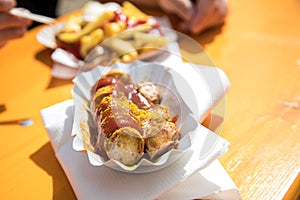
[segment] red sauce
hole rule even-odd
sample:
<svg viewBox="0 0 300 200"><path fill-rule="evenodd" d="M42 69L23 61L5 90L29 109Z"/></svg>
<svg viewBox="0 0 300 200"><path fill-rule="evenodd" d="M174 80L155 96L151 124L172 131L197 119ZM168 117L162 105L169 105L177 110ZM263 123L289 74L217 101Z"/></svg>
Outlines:
<svg viewBox="0 0 300 200"><path fill-rule="evenodd" d="M140 132L141 134L142 132L142 128L137 119L136 119L132 116L131 116L127 110L122 108L111 107L107 109L101 114L100 121L102 132L106 135L108 135L112 133L116 130L123 127L130 127L134 128Z"/></svg>
<svg viewBox="0 0 300 200"><path fill-rule="evenodd" d="M112 21L116 22L117 21L121 21L126 23L127 25L128 19L129 18L120 11L114 11L115 15L114 19Z"/></svg>
<svg viewBox="0 0 300 200"><path fill-rule="evenodd" d="M56 40L57 48L60 48L70 53L75 56L75 57L79 59L83 59L81 55L80 54L80 45L81 47L80 41L78 41L74 43L67 43L62 41L57 38L59 37L56 37Z"/></svg>
<svg viewBox="0 0 300 200"><path fill-rule="evenodd" d="M178 119L178 115L176 115L172 118L171 122L176 123L176 122Z"/></svg>
<svg viewBox="0 0 300 200"><path fill-rule="evenodd" d="M103 77L105 78L101 78L97 83L96 91L98 88L99 88L111 85L116 85L118 81L114 78L112 77Z"/></svg>
<svg viewBox="0 0 300 200"><path fill-rule="evenodd" d="M153 103L145 97L139 92L135 88L135 84L129 79L124 79L127 84L121 81L122 79L118 79L115 74L111 74L98 80L94 85L91 90L91 94L94 99L96 105L98 105L96 109L96 114L95 119L99 122L96 124L100 125L99 129L106 135L108 135L112 133L116 130L122 127L128 126L137 129L141 134L143 130L140 123L130 112L129 108L122 107L118 107L118 103L115 98L126 98L133 103L140 109L148 109L152 107ZM102 95L100 94L95 98L94 96L97 90L108 86L114 86L113 91ZM112 95L112 99L107 98L104 102L102 99L108 95Z"/></svg>

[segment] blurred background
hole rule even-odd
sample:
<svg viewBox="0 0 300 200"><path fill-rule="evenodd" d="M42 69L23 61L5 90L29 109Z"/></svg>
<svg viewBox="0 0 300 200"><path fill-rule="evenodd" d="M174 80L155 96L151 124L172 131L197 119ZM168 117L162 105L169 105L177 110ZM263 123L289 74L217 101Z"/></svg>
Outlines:
<svg viewBox="0 0 300 200"><path fill-rule="evenodd" d="M58 3L56 11L56 15L59 16L63 15L71 11L79 8L83 6L88 0L58 0Z"/></svg>

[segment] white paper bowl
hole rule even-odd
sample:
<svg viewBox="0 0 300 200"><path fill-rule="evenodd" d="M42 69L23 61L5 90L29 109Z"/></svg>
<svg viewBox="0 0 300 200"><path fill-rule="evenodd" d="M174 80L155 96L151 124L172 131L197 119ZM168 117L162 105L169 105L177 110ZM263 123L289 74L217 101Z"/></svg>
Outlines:
<svg viewBox="0 0 300 200"><path fill-rule="evenodd" d="M184 82L183 78L174 80L172 74L177 73L170 69L158 64L137 61L131 64L125 64L117 63L111 67L97 67L90 71L82 73L74 79L75 85L72 91L74 99L74 104L75 108L74 115L74 120L72 134L75 136L73 142L73 148L78 151L86 151L90 163L95 166L107 166L120 171L135 173L143 173L158 170L169 165L175 161L186 152L190 150L191 144L195 133L193 131L198 125L197 121L192 117L192 113L189 107L185 104L177 90L174 83L179 81ZM144 156L137 165L131 166L129 167L114 160L107 160L104 156L102 157L94 152L94 148L91 144L93 136L96 130L89 108L90 96L90 91L92 86L103 74L113 68L118 68L126 72L131 76L132 80L136 83L143 81L150 81L162 88L164 88L166 92L162 92L162 104L168 106L171 117L178 114L177 126L180 130L181 136L178 147L167 152L154 161L147 159L147 155ZM186 85L188 83L181 83Z"/></svg>
<svg viewBox="0 0 300 200"><path fill-rule="evenodd" d="M64 28L65 24L66 23L59 23L54 25L48 26L47 26L39 31L36 36L38 42L46 47L50 48L51 49L55 49L57 46L55 37L56 33L60 31Z"/></svg>

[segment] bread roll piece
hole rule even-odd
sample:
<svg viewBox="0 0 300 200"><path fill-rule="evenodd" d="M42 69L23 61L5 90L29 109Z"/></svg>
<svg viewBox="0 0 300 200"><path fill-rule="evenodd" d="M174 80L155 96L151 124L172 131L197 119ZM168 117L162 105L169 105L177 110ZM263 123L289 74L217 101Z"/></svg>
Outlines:
<svg viewBox="0 0 300 200"><path fill-rule="evenodd" d="M144 153L144 140L141 135L136 129L129 127L124 127L117 130L109 137L105 137L104 142L104 147L108 157L115 160L120 162L128 166L131 166L135 164L140 160Z"/></svg>
<svg viewBox="0 0 300 200"><path fill-rule="evenodd" d="M146 151L149 155L152 160L156 159L164 153L171 149L176 148L178 144L179 138L179 132L177 128L175 123L167 121L166 121L164 125L160 126L153 127L152 131L149 131L145 139L145 145Z"/></svg>

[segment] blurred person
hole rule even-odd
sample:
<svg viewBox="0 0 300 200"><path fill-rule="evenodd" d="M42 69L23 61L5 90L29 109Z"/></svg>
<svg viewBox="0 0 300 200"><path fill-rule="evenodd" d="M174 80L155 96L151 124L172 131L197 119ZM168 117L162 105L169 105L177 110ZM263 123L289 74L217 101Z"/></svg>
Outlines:
<svg viewBox="0 0 300 200"><path fill-rule="evenodd" d="M152 1L132 0L130 1L140 7L145 7L160 8L167 13L175 14L181 19L180 26L183 31L192 33L193 34L198 34L211 27L219 25L223 23L227 14L227 0L156 0ZM27 29L32 23L31 21L26 19L9 14L9 10L16 6L15 0L0 0L0 47L4 46L8 40L21 37L24 35ZM23 7L31 11L31 12L55 18L56 16L56 8L58 0L48 0L44 1L38 0L17 0L18 7ZM110 1L104 0L99 0L103 3ZM123 0L117 0L115 1L121 3ZM35 23L31 27L39 25Z"/></svg>
<svg viewBox="0 0 300 200"><path fill-rule="evenodd" d="M131 2L140 7L151 7L152 9L161 8L164 12L177 15L180 19L179 27L185 32L189 32L196 35L212 27L217 26L223 24L227 15L228 9L227 0L154 0L150 1L136 0L130 0ZM110 2L106 0L99 0L103 3L105 2ZM121 0L116 0L116 2L124 2Z"/></svg>
<svg viewBox="0 0 300 200"><path fill-rule="evenodd" d="M0 0L0 47L2 47L10 40L22 37L24 35L27 30L28 26L30 26L32 22L30 20L12 15L8 11L16 6L16 4L15 0Z"/></svg>
<svg viewBox="0 0 300 200"><path fill-rule="evenodd" d="M207 29L216 26L223 24L228 11L227 0L197 0L193 1L189 0L163 0L158 2L161 8L167 12L177 14L181 19L180 27L185 31L190 32L193 34L198 34Z"/></svg>

